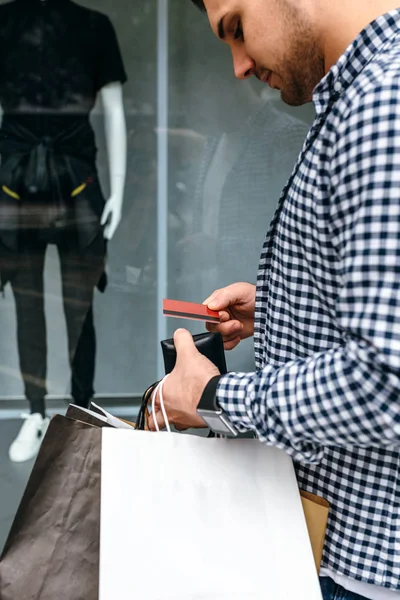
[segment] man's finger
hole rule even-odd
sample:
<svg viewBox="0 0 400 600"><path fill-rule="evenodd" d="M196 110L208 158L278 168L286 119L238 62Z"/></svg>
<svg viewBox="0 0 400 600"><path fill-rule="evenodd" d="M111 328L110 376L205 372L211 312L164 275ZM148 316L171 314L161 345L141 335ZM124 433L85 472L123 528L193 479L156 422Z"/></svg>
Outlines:
<svg viewBox="0 0 400 600"><path fill-rule="evenodd" d="M155 414L152 413L149 417L148 422L148 427L150 431L156 431L155 420L156 419L158 425L160 430L164 429L166 425L164 420L163 417L161 410L156 410Z"/></svg>
<svg viewBox="0 0 400 600"><path fill-rule="evenodd" d="M229 306L234 305L240 303L241 299L238 295L238 287L236 283L231 285L220 289L213 292L203 303L207 305L209 309L213 310L218 311L226 310Z"/></svg>
<svg viewBox="0 0 400 600"><path fill-rule="evenodd" d="M206 329L211 332L215 332L220 331L220 324L231 320L231 315L226 311L219 311L219 313L220 323L215 323L207 322L206 325Z"/></svg>
<svg viewBox="0 0 400 600"><path fill-rule="evenodd" d="M177 355L177 362L183 359L186 360L191 356L197 355L198 353L194 343L193 338L190 332L184 329L177 329L174 334L174 344L176 349Z"/></svg>
<svg viewBox="0 0 400 600"><path fill-rule="evenodd" d="M208 305L209 303L214 301L214 300L219 294L222 290L223 289L217 289L207 298L203 301L204 306L205 305Z"/></svg>
<svg viewBox="0 0 400 600"><path fill-rule="evenodd" d="M176 431L183 432L183 431L187 431L188 427L187 426L175 425L175 427Z"/></svg>
<svg viewBox="0 0 400 600"><path fill-rule="evenodd" d="M233 349L241 342L241 338L239 337L237 337L232 340L227 342L224 341L224 349L228 351L232 350Z"/></svg>
<svg viewBox="0 0 400 600"><path fill-rule="evenodd" d="M233 332L225 336L223 336L223 339L224 343L233 341L233 340L237 339L241 339L240 335L237 331L233 331Z"/></svg>
<svg viewBox="0 0 400 600"><path fill-rule="evenodd" d="M229 312L225 311L219 311L220 322L226 322L231 320L232 318Z"/></svg>
<svg viewBox="0 0 400 600"><path fill-rule="evenodd" d="M204 302L211 310L220 311L226 309L229 305L233 303L231 295L226 289L222 289L215 292Z"/></svg>
<svg viewBox="0 0 400 600"><path fill-rule="evenodd" d="M216 325L208 323L206 327L207 327L208 331L213 332L219 332L223 337L225 342L226 337L234 335L235 337L242 332L243 328L243 324L236 320L230 320L230 321Z"/></svg>

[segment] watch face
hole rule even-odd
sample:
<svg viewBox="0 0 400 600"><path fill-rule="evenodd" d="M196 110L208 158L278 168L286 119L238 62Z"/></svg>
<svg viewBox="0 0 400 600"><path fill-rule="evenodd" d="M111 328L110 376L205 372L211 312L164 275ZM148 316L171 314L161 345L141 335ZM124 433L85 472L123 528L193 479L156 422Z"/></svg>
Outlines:
<svg viewBox="0 0 400 600"><path fill-rule="evenodd" d="M227 435L237 435L236 430L231 426L229 427L219 415L213 415L208 413L207 415L201 415L209 427L215 432Z"/></svg>

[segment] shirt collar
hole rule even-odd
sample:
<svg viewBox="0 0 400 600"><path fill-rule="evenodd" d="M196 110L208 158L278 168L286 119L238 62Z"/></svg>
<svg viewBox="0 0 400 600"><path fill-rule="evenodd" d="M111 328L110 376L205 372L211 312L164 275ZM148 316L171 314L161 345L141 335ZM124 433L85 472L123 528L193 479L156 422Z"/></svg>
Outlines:
<svg viewBox="0 0 400 600"><path fill-rule="evenodd" d="M313 93L313 101L317 115L325 111L329 103L334 96L342 93L350 86L365 67L385 44L392 41L395 36L399 35L400 27L400 9L395 9L379 17L368 25L355 39L328 72L316 87Z"/></svg>

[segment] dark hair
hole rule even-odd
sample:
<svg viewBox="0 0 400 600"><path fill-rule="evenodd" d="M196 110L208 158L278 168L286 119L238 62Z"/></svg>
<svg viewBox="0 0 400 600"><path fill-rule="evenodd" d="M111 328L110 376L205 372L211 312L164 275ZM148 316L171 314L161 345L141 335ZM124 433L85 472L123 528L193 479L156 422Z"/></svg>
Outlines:
<svg viewBox="0 0 400 600"><path fill-rule="evenodd" d="M202 12L206 12L206 7L205 9L204 1L202 0L192 0L192 1Z"/></svg>

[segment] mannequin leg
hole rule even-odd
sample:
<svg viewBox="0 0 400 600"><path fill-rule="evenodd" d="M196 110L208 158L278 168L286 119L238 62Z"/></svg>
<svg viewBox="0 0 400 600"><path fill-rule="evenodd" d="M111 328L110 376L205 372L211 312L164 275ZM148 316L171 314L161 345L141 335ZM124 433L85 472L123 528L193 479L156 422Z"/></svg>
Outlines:
<svg viewBox="0 0 400 600"><path fill-rule="evenodd" d="M96 338L93 319L93 309L91 305L83 323L82 329L71 363L71 394L76 405L87 407L94 393L93 385L95 373L96 343Z"/></svg>
<svg viewBox="0 0 400 600"><path fill-rule="evenodd" d="M46 245L36 241L34 247L21 250L17 261L18 267L11 280L11 285L15 301L17 324L17 339L20 367L25 389L25 394L30 404L31 413L40 413L44 418L45 406L47 362L46 323L45 324L43 278L45 251Z"/></svg>
<svg viewBox="0 0 400 600"><path fill-rule="evenodd" d="M68 346L71 371L71 393L76 404L87 407L94 393L93 387L95 370L96 344L92 305L94 289L98 282L103 268L103 257L96 252L96 246L91 247L85 252L78 250L74 235L70 234L58 245L60 259L64 307L68 336Z"/></svg>

